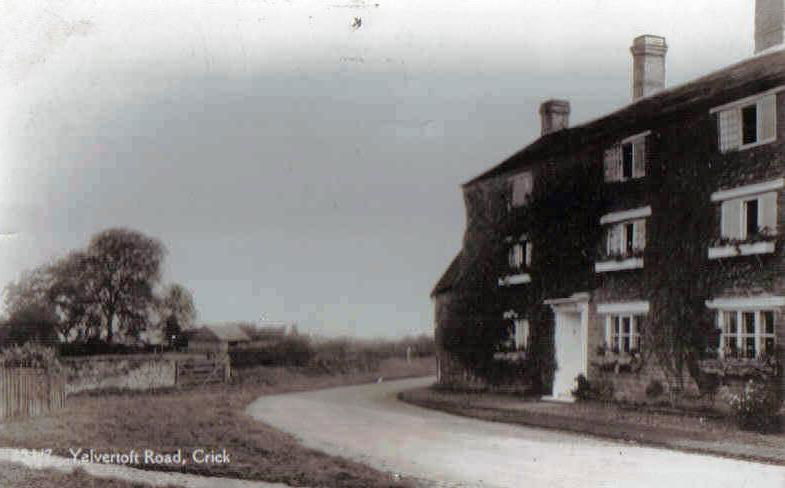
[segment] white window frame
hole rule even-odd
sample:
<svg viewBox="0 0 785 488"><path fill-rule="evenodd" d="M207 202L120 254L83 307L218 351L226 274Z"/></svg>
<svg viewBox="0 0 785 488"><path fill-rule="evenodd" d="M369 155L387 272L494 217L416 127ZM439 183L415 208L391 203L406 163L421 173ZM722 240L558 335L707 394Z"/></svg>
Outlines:
<svg viewBox="0 0 785 488"><path fill-rule="evenodd" d="M533 173L530 171L523 171L525 172L517 173L509 178L510 184L510 193L509 206L511 209L520 207L526 205L527 201L532 193L534 184L533 177ZM528 187L524 190L516 190L520 185Z"/></svg>
<svg viewBox="0 0 785 488"><path fill-rule="evenodd" d="M737 150L744 150L773 142L777 140L777 93L785 89L783 86L715 108L710 110L710 114L717 114L717 124L718 134L717 138L719 151L725 153ZM756 105L756 141L748 143L743 143L744 124L742 112L746 108ZM723 117L734 118L738 126L738 141L725 143L722 124ZM767 121L772 124L771 131L773 135L764 139L760 139L762 129L767 122L765 118L765 102L769 101L768 97L773 97L774 111L772 120Z"/></svg>
<svg viewBox="0 0 785 488"><path fill-rule="evenodd" d="M764 351L766 339L772 339L776 348L776 310L771 308L759 308L755 309L745 308L729 309L725 308L717 310L717 325L721 332L719 351L720 357L724 358L729 347L728 345L734 338L738 354L733 356L738 359L751 360L761 357ZM745 329L744 318L750 314L754 316L754 332L748 333ZM771 314L773 329L771 333L765 331L764 314ZM754 339L754 356L747 355L746 340L750 336ZM735 316L736 330L732 335L728 329L731 318Z"/></svg>
<svg viewBox="0 0 785 488"><path fill-rule="evenodd" d="M639 226L647 226L647 219L643 218L640 219L628 220L609 225L606 230L606 251L610 257L614 252L613 247L613 243L611 239L612 232L615 228L619 240L618 245L619 252L622 257L628 257L632 256L637 252L645 250L646 244L645 239L642 244L638 242L638 232Z"/></svg>
<svg viewBox="0 0 785 488"><path fill-rule="evenodd" d="M529 268L531 265L532 244L525 235L519 238L517 242L514 242L508 251L508 266L511 271L521 271Z"/></svg>
<svg viewBox="0 0 785 488"><path fill-rule="evenodd" d="M758 232L766 228L770 234L777 234L778 206L779 190L785 187L785 179L781 178L760 183L716 192L711 195L711 201L721 203L720 211L721 223L721 236L725 238L736 239L743 241L751 237L747 231L747 201L757 201ZM738 225L735 235L731 232L733 220L729 214L738 213ZM770 215L772 222L766 222L767 216L766 211Z"/></svg>
<svg viewBox="0 0 785 488"><path fill-rule="evenodd" d="M528 349L531 330L530 329L530 323L527 319L515 318L513 321L511 335L514 350L520 351Z"/></svg>
<svg viewBox="0 0 785 488"><path fill-rule="evenodd" d="M651 134L651 131L646 131L626 138L613 145L604 155L604 165L610 164L609 159L618 159L610 163L615 165L615 176L610 178L606 174L605 182L623 182L640 179L646 176L646 163L645 159L641 162L637 161L636 155L639 151L638 145L644 143L644 155L647 137ZM627 177L624 176L624 145L630 145L632 158L631 165L631 176Z"/></svg>
<svg viewBox="0 0 785 488"><path fill-rule="evenodd" d="M528 346L530 340L531 328L528 319L520 317L516 311L512 310L509 310L503 313L503 319L512 321L508 329L508 337L507 346L516 351L525 350Z"/></svg>
<svg viewBox="0 0 785 488"><path fill-rule="evenodd" d="M629 355L634 350L640 353L642 341L641 334L641 323L645 314L638 312L631 312L627 313L610 313L606 315L605 328L605 344L609 352L617 349L619 355ZM630 328L629 333L624 333L624 320L629 320ZM629 338L629 348L625 350L625 338ZM618 325L618 331L615 330Z"/></svg>
<svg viewBox="0 0 785 488"><path fill-rule="evenodd" d="M755 209L757 225L756 226L756 234L762 230L762 220L763 216L762 212L764 203L760 197L755 197L751 198L747 198L741 199L740 226L740 237L743 241L750 237L748 227L748 207L751 202L755 202L756 209Z"/></svg>

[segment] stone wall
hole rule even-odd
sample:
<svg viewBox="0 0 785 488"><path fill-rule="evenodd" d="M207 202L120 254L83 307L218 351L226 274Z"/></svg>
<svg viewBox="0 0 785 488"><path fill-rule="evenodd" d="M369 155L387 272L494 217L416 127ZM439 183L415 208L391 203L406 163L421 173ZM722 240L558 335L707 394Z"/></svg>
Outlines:
<svg viewBox="0 0 785 488"><path fill-rule="evenodd" d="M145 390L174 387L176 379L176 360L185 358L186 355L165 355L126 355L100 356L80 358L68 358L62 360L66 382L66 393L71 394L83 391L107 389L138 390Z"/></svg>

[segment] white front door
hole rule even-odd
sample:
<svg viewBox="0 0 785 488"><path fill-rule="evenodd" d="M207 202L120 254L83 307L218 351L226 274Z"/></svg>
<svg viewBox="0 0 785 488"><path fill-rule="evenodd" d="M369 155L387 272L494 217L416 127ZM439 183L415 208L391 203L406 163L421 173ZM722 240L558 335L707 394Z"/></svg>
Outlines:
<svg viewBox="0 0 785 488"><path fill-rule="evenodd" d="M585 374L584 355L584 342L581 312L561 311L557 309L555 319L555 352L556 368L553 387L553 399L572 401L572 391L575 387L575 379L580 374Z"/></svg>

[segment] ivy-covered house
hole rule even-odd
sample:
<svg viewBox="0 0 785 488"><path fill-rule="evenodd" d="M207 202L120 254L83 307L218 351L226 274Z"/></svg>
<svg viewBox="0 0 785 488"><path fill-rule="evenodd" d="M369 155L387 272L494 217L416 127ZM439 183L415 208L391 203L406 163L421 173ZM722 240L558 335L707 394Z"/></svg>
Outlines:
<svg viewBox="0 0 785 488"><path fill-rule="evenodd" d="M785 126L785 0L757 0L755 54L747 59L677 87L665 87L666 39L648 34L633 40L633 101L626 107L581 126L569 127L569 102L550 99L540 107L542 137L463 186L467 225L461 250L433 289L440 384L465 386L502 385L533 389L556 399L569 399L580 374L592 383L609 385L615 397L638 401L656 394L656 386L700 394L751 376L764 377L785 389L781 371L785 330Z"/></svg>

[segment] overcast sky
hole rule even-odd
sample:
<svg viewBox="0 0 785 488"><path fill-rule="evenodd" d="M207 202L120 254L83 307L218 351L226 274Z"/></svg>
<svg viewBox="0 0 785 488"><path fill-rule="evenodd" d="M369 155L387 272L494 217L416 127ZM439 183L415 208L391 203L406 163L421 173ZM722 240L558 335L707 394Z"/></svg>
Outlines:
<svg viewBox="0 0 785 488"><path fill-rule="evenodd" d="M631 39L642 33L665 35L668 43L668 85L678 84L751 55L753 47L753 2L746 0L533 0L529 1L401 0L184 0L116 2L101 0L5 0L0 3L0 232L17 232L15 237L0 237L0 285L16 278L19 273L86 244L92 234L109 227L127 226L163 240L168 250L164 279L181 283L192 290L203 322L266 318L297 321L303 329L326 334L391 337L432 330L431 287L459 248L465 221L460 184L532 141L539 132L538 105L549 97L570 99L573 126L629 103Z"/></svg>

